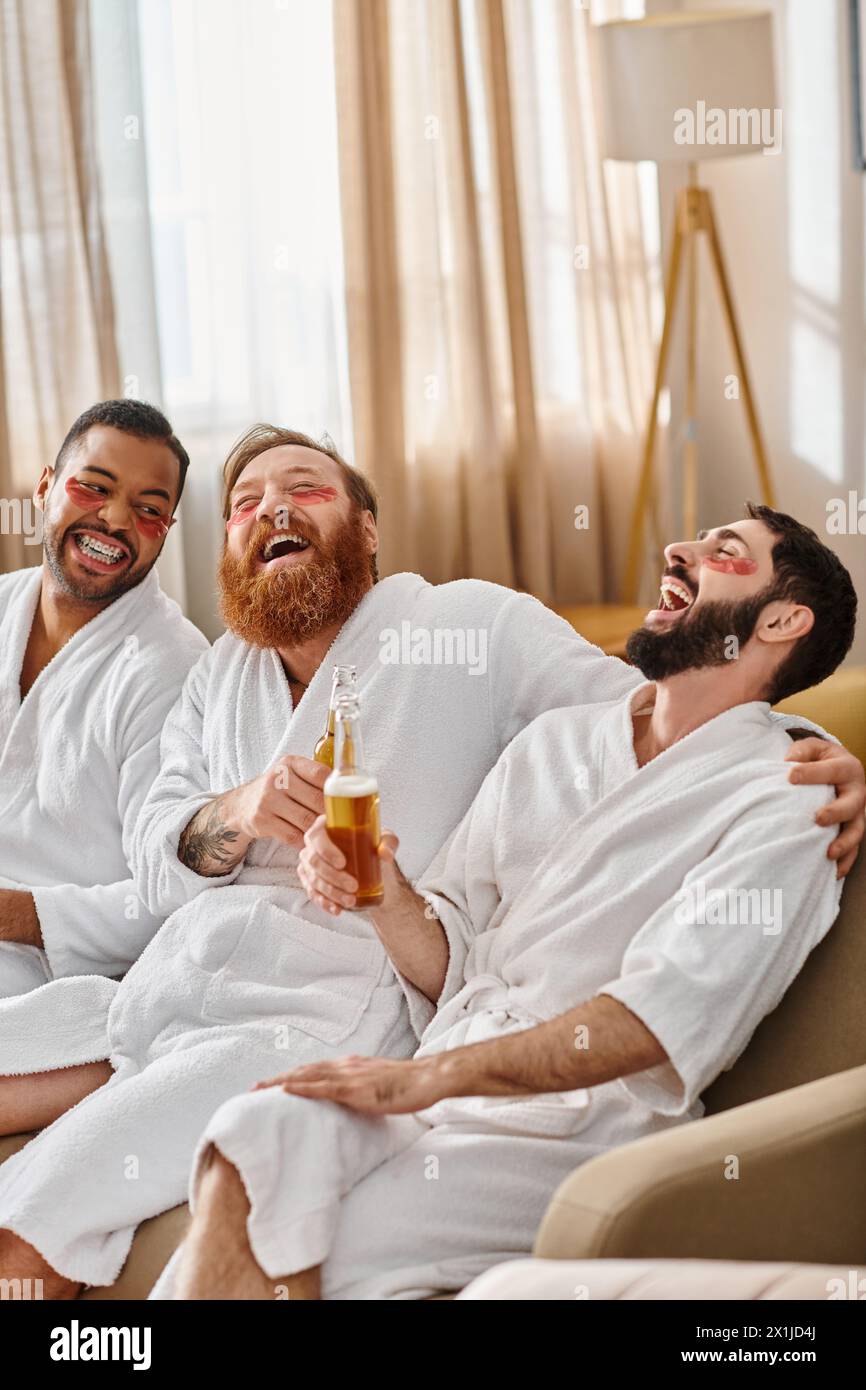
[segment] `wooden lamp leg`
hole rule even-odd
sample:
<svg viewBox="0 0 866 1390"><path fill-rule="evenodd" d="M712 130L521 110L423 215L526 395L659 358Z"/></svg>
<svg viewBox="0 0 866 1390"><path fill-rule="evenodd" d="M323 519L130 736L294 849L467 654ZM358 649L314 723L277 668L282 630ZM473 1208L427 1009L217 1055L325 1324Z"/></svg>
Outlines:
<svg viewBox="0 0 866 1390"><path fill-rule="evenodd" d="M772 507L776 505L769 467L756 410L729 283L722 253L710 194L706 190L706 230L708 234L710 254L717 278L733 346L736 364L746 412L748 427L755 456L762 497L765 504Z"/></svg>
<svg viewBox="0 0 866 1390"><path fill-rule="evenodd" d="M685 403L686 425L683 457L683 535L690 538L697 533L698 461L697 424L698 407L697 362L698 237L692 233L688 239L687 272L687 327L686 398ZM696 170L694 164L690 168L690 186L696 185Z"/></svg>
<svg viewBox="0 0 866 1390"><path fill-rule="evenodd" d="M731 338L763 502L775 507L775 497L728 278L721 249L710 192L695 185L693 172L690 185L678 195L674 232L665 295L665 316L636 497L632 517L624 589L626 603L637 604L645 525L651 486L659 400L667 366L680 274L683 245L687 241L689 302L686 395L687 434L684 455L684 523L688 536L697 533L697 447L695 429L697 410L697 234L703 230L708 235L710 255L719 287L724 312Z"/></svg>
<svg viewBox="0 0 866 1390"><path fill-rule="evenodd" d="M678 200L665 294L665 310L662 335L658 355L654 388L644 445L638 488L632 515L624 588L627 603L637 603L640 578L639 570L643 545L643 535L651 484L659 400L665 377L675 312L684 235Z"/></svg>

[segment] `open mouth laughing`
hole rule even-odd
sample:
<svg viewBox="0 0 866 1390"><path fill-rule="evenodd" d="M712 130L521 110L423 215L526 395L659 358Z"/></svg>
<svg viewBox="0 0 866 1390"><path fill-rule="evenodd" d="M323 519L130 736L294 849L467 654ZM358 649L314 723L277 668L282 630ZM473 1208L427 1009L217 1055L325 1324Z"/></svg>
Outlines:
<svg viewBox="0 0 866 1390"><path fill-rule="evenodd" d="M270 568L291 563L299 556L311 551L312 545L308 539L296 533L283 530L273 532L258 552L259 563Z"/></svg>
<svg viewBox="0 0 866 1390"><path fill-rule="evenodd" d="M132 559L132 553L126 545L93 530L79 530L71 534L70 538L73 555L83 567L93 573L104 574L117 571L124 568Z"/></svg>
<svg viewBox="0 0 866 1390"><path fill-rule="evenodd" d="M692 607L696 596L684 581L665 574L662 579L657 607L647 615L649 619L674 620Z"/></svg>

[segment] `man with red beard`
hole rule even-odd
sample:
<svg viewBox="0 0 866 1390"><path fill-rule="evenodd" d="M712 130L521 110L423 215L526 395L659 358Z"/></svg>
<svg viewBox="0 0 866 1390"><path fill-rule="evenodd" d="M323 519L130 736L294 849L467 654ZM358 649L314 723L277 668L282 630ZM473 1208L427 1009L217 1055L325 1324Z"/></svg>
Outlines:
<svg viewBox="0 0 866 1390"><path fill-rule="evenodd" d="M91 406L70 428L53 466L44 466L33 497L42 519L43 563L0 578L0 997L18 996L55 978L84 974L119 975L135 960L161 922L140 900L127 865L129 840L140 807L157 771L159 732L191 666L208 644L162 592L154 570L182 491L189 458L163 415L148 404L124 399Z"/></svg>
<svg viewBox="0 0 866 1390"><path fill-rule="evenodd" d="M114 1072L106 1085L98 1071L57 1100L57 1111L81 1101L0 1168L0 1275L42 1278L46 1297L73 1296L82 1284L111 1284L123 1266L137 1223L183 1201L196 1141L216 1108L277 1070L348 1053L409 1057L427 1020L411 985L395 971L368 915L312 904L297 875L302 837L322 811L325 769L310 757L325 720L333 664L357 666L368 764L377 775L385 814L399 836L401 871L414 883L464 814L489 770L512 738L538 715L571 703L591 704L622 698L642 682L637 672L586 643L565 623L530 596L471 579L437 586L409 573L377 580L376 498L369 484L331 449L293 432L258 425L236 445L226 463L226 543L219 571L227 631L193 669L163 732L162 768L139 818L134 868L138 885L151 909L172 915L116 991L108 1012L104 1053ZM859 818L864 799L848 754L837 750L819 766L825 779L851 781L838 819ZM856 823L842 843L846 855L860 839ZM5 1036L0 1017L0 1070Z"/></svg>

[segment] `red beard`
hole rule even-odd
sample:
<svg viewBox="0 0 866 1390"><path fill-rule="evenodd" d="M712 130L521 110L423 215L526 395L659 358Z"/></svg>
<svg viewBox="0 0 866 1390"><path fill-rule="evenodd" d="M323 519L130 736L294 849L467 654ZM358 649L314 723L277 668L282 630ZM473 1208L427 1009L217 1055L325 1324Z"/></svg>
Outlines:
<svg viewBox="0 0 866 1390"><path fill-rule="evenodd" d="M218 570L221 615L228 629L257 648L289 647L309 639L330 626L342 624L354 610L372 583L371 558L364 543L365 535L361 513L354 512L329 545L308 526L293 525L293 530L311 542L312 552L297 564L256 571L256 563L261 549L274 528L265 521L257 524L242 558L235 558L224 546Z"/></svg>

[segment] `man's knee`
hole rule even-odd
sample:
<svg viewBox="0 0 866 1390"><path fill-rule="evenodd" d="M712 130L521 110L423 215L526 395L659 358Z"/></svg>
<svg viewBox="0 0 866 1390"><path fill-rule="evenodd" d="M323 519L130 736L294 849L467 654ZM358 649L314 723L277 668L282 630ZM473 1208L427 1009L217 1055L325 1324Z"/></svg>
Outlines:
<svg viewBox="0 0 866 1390"><path fill-rule="evenodd" d="M248 1142L251 1134L256 1135L256 1147L268 1152L279 1152L280 1141L296 1132L332 1135L347 1118L347 1112L333 1102L309 1099L290 1094L276 1086L264 1090L245 1093L234 1097L219 1107L207 1127L206 1137L221 1148L221 1140L230 1151L238 1140L241 1146Z"/></svg>
<svg viewBox="0 0 866 1390"><path fill-rule="evenodd" d="M241 1177L236 1167L212 1144L203 1156L198 1201L196 1207L196 1218L201 1219L214 1209L229 1213L240 1207L247 1209L249 1205Z"/></svg>

